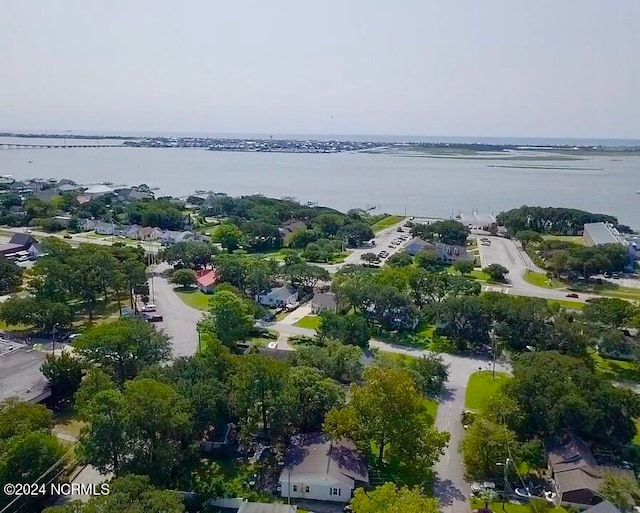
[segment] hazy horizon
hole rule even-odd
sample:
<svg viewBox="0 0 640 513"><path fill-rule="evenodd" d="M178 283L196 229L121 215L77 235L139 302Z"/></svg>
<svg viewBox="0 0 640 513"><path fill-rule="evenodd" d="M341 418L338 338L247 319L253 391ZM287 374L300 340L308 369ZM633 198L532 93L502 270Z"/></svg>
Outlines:
<svg viewBox="0 0 640 513"><path fill-rule="evenodd" d="M114 0L104 5L68 0L60 4L15 2L4 5L0 28L0 64L7 75L0 83L0 122L7 132L193 134L341 135L414 138L640 139L640 51L640 1L620 0L613 4L600 0L557 2L546 0L519 6L505 0L443 2L406 0L400 5L365 1L308 3L280 0L268 3L245 0L227 4L195 0L178 8L166 0L129 2Z"/></svg>

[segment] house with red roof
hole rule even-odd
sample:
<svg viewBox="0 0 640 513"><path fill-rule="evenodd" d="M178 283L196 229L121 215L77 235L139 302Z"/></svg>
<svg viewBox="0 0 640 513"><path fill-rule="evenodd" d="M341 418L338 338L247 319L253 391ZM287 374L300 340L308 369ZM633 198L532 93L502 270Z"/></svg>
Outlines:
<svg viewBox="0 0 640 513"><path fill-rule="evenodd" d="M198 277L196 281L198 289L205 293L211 293L216 284L218 280L218 276L215 270L210 269L205 271Z"/></svg>

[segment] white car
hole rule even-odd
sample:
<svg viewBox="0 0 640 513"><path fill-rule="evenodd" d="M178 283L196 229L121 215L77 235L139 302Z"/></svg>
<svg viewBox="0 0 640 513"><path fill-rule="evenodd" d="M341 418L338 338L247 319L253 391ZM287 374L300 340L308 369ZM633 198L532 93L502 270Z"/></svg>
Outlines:
<svg viewBox="0 0 640 513"><path fill-rule="evenodd" d="M156 307L155 304L149 304L145 305L141 308L141 312L154 312L156 311Z"/></svg>

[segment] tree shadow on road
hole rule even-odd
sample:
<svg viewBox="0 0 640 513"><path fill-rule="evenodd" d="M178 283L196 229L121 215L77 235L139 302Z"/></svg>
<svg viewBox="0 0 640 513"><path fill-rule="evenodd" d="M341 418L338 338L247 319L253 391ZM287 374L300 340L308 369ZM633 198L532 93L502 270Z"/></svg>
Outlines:
<svg viewBox="0 0 640 513"><path fill-rule="evenodd" d="M439 498L442 506L449 506L458 501L467 502L467 498L463 492L450 480L447 479L443 480L436 477L434 484L434 495Z"/></svg>

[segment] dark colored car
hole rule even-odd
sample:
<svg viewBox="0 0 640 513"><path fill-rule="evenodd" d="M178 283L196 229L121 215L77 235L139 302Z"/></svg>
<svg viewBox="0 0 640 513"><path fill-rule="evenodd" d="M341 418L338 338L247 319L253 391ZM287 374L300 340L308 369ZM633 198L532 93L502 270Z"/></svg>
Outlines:
<svg viewBox="0 0 640 513"><path fill-rule="evenodd" d="M570 293L566 295L566 297L571 298L579 298L579 295L576 293Z"/></svg>

